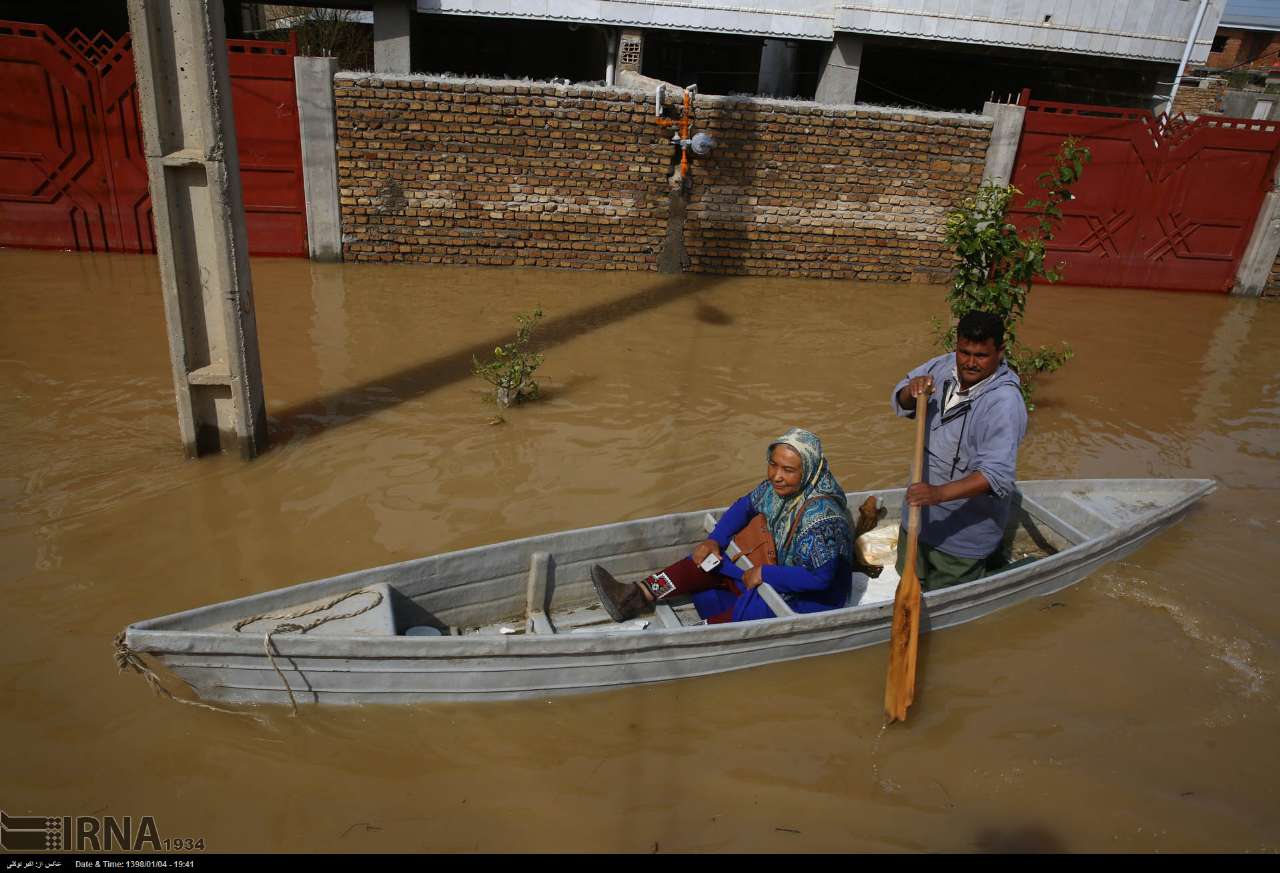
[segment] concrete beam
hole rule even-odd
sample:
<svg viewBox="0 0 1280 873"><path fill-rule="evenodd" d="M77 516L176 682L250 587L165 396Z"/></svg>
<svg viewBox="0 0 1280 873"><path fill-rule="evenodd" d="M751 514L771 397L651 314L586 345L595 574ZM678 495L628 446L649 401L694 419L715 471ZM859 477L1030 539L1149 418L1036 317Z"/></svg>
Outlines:
<svg viewBox="0 0 1280 873"><path fill-rule="evenodd" d="M412 73L411 42L411 30L414 7L412 0L373 0L374 70L378 73L405 75Z"/></svg>
<svg viewBox="0 0 1280 873"><path fill-rule="evenodd" d="M309 253L313 260L338 261L342 259L341 227L337 178L336 131L333 78L338 69L337 58L295 57L295 75L302 154L304 188L307 207L307 226Z"/></svg>
<svg viewBox="0 0 1280 873"><path fill-rule="evenodd" d="M267 430L234 121L231 108L222 0L128 0L145 155L149 179L181 438L189 458L236 445L242 457L252 458L266 448Z"/></svg>
<svg viewBox="0 0 1280 873"><path fill-rule="evenodd" d="M1026 113L1026 107L1013 104L1005 104L985 102L982 113L995 119L986 158L983 179L1001 185L1009 185L1012 177Z"/></svg>
<svg viewBox="0 0 1280 873"><path fill-rule="evenodd" d="M786 98L796 96L796 66L797 44L791 41L776 39L764 39L762 48L757 93L762 96Z"/></svg>
<svg viewBox="0 0 1280 873"><path fill-rule="evenodd" d="M856 100L856 94L861 65L864 42L863 37L853 34L837 33L828 51L826 60L820 73L815 102L827 104L853 104Z"/></svg>

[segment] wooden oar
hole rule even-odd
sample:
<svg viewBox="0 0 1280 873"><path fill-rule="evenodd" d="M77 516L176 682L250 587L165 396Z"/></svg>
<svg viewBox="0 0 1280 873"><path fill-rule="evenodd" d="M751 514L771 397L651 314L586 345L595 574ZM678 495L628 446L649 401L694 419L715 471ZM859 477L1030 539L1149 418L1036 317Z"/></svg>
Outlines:
<svg viewBox="0 0 1280 873"><path fill-rule="evenodd" d="M889 723L904 720L914 697L921 599L921 588L916 569L916 565L921 509L914 506L909 509L906 551L902 574L896 592L890 644L890 657L887 675L885 697L885 710ZM916 397L916 436L911 478L911 484L921 481L922 475L928 391Z"/></svg>

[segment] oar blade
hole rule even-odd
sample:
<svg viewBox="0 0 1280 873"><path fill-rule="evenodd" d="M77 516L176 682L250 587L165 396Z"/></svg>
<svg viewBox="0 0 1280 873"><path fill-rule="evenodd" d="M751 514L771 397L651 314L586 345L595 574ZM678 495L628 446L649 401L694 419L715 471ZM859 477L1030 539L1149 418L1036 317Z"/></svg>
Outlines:
<svg viewBox="0 0 1280 873"><path fill-rule="evenodd" d="M890 660L886 682L885 707L888 722L905 721L907 710L914 698L921 602L921 587L916 567L921 516L921 507L910 506L907 517L906 551L903 562L903 571L896 591L890 643ZM922 481L926 426L928 390L916 396L916 427L911 479L913 484Z"/></svg>
<svg viewBox="0 0 1280 873"><path fill-rule="evenodd" d="M908 708L914 699L915 681L918 644L919 615L921 604L921 587L913 566L909 566L900 581L896 592L890 643L890 657L886 680L885 703L885 712L890 724L894 721L905 721Z"/></svg>

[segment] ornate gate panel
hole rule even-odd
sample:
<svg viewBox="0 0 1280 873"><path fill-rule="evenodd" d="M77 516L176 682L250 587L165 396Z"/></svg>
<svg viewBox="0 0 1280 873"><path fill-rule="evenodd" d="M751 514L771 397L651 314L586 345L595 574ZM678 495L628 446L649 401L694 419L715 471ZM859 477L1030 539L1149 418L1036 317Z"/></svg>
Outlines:
<svg viewBox="0 0 1280 873"><path fill-rule="evenodd" d="M85 251L154 252L155 245L130 36L114 39L102 33L91 39L74 29L65 40L43 25L0 21L0 118L5 119L0 144L0 245ZM228 52L250 253L264 255L307 255L306 222L293 69L294 45L229 39Z"/></svg>
<svg viewBox="0 0 1280 873"><path fill-rule="evenodd" d="M1049 260L1064 262L1064 283L1081 285L1228 292L1234 284L1237 267L1250 238L1264 195L1271 189L1280 145L1280 123L1204 116L1190 122L1180 116L1170 120L1143 110L1026 100L1027 112L1012 182L1024 193L1013 210L1017 224L1030 226L1030 213L1021 204L1040 193L1036 177L1053 166L1053 157L1065 137L1075 137L1091 149L1093 157L1064 212L1063 226L1049 247Z"/></svg>
<svg viewBox="0 0 1280 873"><path fill-rule="evenodd" d="M4 132L0 140L0 243L31 247L53 246L92 251L112 250L119 247L109 168L110 163L101 119L100 72L88 59L43 26L0 22L0 118L4 118Z"/></svg>

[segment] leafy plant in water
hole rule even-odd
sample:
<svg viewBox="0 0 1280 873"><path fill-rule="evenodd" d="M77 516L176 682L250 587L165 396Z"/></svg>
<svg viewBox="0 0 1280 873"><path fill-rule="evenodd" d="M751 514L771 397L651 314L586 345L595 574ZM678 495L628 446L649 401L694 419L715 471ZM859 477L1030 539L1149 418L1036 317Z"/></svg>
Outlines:
<svg viewBox="0 0 1280 873"><path fill-rule="evenodd" d="M1028 200L1025 207L1035 211L1035 228L1022 236L1006 216L1010 205L1020 191L1013 186L984 182L976 194L949 215L945 227L945 240L958 256L948 300L953 320L947 328L935 319L934 328L939 344L949 351L955 347L955 323L968 312L976 310L999 314L1005 322L1006 360L1019 375L1027 408L1033 409L1034 376L1057 370L1075 354L1065 341L1057 349L1045 346L1033 350L1019 343L1017 336L1033 281L1038 277L1054 283L1062 277L1062 264L1046 266L1046 248L1062 218L1062 204L1071 198L1070 188L1079 180L1092 154L1074 139L1066 139L1056 155L1054 168L1040 175L1037 180L1043 197Z"/></svg>
<svg viewBox="0 0 1280 873"><path fill-rule="evenodd" d="M473 374L494 385L494 399L498 405L505 408L513 404L536 399L539 395L539 386L532 376L543 362L543 354L529 351L529 345L536 326L543 314L540 307L526 313L518 313L515 317L518 325L514 341L494 348L492 359L482 363L473 355Z"/></svg>

